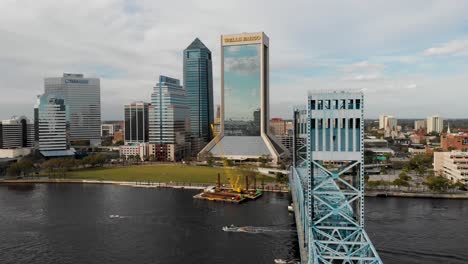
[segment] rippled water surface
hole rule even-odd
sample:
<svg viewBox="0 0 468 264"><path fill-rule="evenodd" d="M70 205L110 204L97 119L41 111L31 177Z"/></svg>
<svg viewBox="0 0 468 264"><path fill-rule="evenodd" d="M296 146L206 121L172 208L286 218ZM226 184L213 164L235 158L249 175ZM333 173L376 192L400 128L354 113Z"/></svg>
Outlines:
<svg viewBox="0 0 468 264"><path fill-rule="evenodd" d="M196 190L148 189L106 185L76 185L58 184L54 185L37 185L33 188L19 189L0 186L0 263L115 263L273 263L274 258L291 259L297 257L297 242L293 217L287 211L289 196L284 194L267 193L257 201L238 205L209 202L191 199ZM394 198L366 198L366 228L385 263L467 263L468 255L468 201ZM246 227L243 232L223 232L222 227L230 224Z"/></svg>
<svg viewBox="0 0 468 264"><path fill-rule="evenodd" d="M378 250L384 263L447 264L468 263L468 200L434 199L399 198L366 198L366 229L374 244Z"/></svg>
<svg viewBox="0 0 468 264"><path fill-rule="evenodd" d="M297 253L297 242L293 217L286 212L290 195L281 193L267 193L257 201L238 205L212 202L191 199L197 191L189 190L159 189L150 189L105 185L38 185L33 189L13 189L0 186L0 263L100 263L259 263L273 263L274 258L292 259ZM222 227L230 224L255 227L257 232L223 232Z"/></svg>

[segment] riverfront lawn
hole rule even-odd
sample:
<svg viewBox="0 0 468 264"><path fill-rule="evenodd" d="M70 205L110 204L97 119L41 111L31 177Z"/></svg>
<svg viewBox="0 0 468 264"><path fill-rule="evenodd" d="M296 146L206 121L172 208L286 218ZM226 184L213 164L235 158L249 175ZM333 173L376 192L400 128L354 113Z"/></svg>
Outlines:
<svg viewBox="0 0 468 264"><path fill-rule="evenodd" d="M218 173L221 173L221 183L228 183L226 175L236 177L239 175L243 175L242 172L236 169L228 169L208 167L184 165L154 165L152 166L133 166L122 168L102 168L86 169L71 171L67 173L65 178L70 179L98 180L121 181L135 181L166 182L203 183L216 183ZM263 178L266 182L270 182L274 180L273 178L259 175L257 178L257 184L260 184ZM241 184L245 182L245 178L241 176L240 180Z"/></svg>

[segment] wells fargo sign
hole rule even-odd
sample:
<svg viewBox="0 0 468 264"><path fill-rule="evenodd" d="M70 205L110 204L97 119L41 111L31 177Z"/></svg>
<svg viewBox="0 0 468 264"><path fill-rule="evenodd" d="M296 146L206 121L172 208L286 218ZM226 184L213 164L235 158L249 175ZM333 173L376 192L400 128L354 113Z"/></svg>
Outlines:
<svg viewBox="0 0 468 264"><path fill-rule="evenodd" d="M243 42L252 41L259 41L261 40L261 36L259 35L256 35L252 36L246 36L230 37L226 37L223 39L225 43Z"/></svg>

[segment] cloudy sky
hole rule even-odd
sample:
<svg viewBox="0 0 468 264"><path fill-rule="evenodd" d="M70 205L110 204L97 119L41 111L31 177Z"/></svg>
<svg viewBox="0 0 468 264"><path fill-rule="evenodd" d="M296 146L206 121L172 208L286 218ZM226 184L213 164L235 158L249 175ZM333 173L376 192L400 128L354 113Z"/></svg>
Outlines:
<svg viewBox="0 0 468 264"><path fill-rule="evenodd" d="M135 100L149 100L151 91L160 73L182 79L182 52L197 36L213 51L214 95L219 103L220 87L220 34L263 31L270 37L271 87L272 117L290 117L291 106L305 103L307 91L325 89L364 89L366 93L366 115L373 118L382 113L393 114L402 119L437 114L452 118L468 116L468 1L394 0L390 1L336 0L315 1L249 0L224 1L214 0L183 1L143 0L0 0L0 119L23 114L31 117L36 94L43 92L43 78L61 76L63 72L75 72L101 78L103 120L122 119L123 104Z"/></svg>

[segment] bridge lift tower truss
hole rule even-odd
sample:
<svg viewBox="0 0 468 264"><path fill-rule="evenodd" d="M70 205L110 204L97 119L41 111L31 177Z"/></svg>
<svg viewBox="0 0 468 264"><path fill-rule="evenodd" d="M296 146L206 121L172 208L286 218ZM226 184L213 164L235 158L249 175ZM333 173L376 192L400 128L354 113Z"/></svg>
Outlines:
<svg viewBox="0 0 468 264"><path fill-rule="evenodd" d="M377 264L382 262L364 228L364 179L363 156L363 131L364 127L363 112L363 94L359 92L323 92L309 94L307 112L306 133L302 134L302 139L305 144L295 144L294 163L292 178L295 198L295 202L299 203L299 209L303 224L302 230L304 243L307 254L307 263L324 263L328 264L341 263L360 263ZM295 132L295 142L299 142L300 135Z"/></svg>

